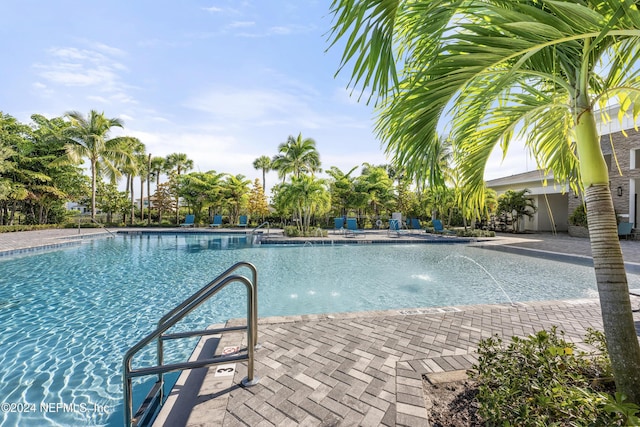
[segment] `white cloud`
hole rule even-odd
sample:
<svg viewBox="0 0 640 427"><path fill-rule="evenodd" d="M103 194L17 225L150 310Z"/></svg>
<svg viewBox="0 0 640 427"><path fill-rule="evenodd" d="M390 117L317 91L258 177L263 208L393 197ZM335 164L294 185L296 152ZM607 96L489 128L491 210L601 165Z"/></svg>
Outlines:
<svg viewBox="0 0 640 427"><path fill-rule="evenodd" d="M47 66L36 66L41 69L40 76L53 83L60 84L66 86L87 86L112 85L116 78L116 74L108 68L103 67L87 68L81 64L67 63L60 63Z"/></svg>
<svg viewBox="0 0 640 427"><path fill-rule="evenodd" d="M123 77L129 68L119 59L126 56L126 51L100 43L85 41L92 49L71 46L61 47L52 47L47 50L48 62L37 63L33 65L39 77L47 83L48 90L61 96L78 98L82 97L88 101L117 106L138 103L129 92L131 88L123 83ZM77 92L73 92L73 88L77 88Z"/></svg>
<svg viewBox="0 0 640 427"><path fill-rule="evenodd" d="M269 29L269 33L274 34L283 35L287 35L291 33L292 31L293 30L289 27L281 26L274 26L276 27L272 27Z"/></svg>
<svg viewBox="0 0 640 427"><path fill-rule="evenodd" d="M203 8L201 9L210 13L218 13L223 11L223 9L214 6L210 6L212 7Z"/></svg>
<svg viewBox="0 0 640 427"><path fill-rule="evenodd" d="M187 101L186 106L198 110L213 114L218 119L242 122L255 122L259 120L269 118L273 115L289 115L291 110L302 106L299 100L287 93L274 90L258 89L254 90L226 88L218 88L202 94Z"/></svg>
<svg viewBox="0 0 640 427"><path fill-rule="evenodd" d="M108 100L102 96L90 95L91 96L87 96L87 98L88 100L100 103L108 103Z"/></svg>
<svg viewBox="0 0 640 427"><path fill-rule="evenodd" d="M254 27L256 23L253 21L235 21L226 26L229 28L241 28Z"/></svg>

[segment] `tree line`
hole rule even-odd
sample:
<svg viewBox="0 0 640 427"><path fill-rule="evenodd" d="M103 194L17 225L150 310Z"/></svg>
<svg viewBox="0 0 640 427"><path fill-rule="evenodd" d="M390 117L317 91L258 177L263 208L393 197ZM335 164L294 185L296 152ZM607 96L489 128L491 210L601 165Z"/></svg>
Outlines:
<svg viewBox="0 0 640 427"><path fill-rule="evenodd" d="M191 172L195 163L184 153L173 153L166 156L153 156L138 138L127 136L111 137L111 131L125 126L122 121L92 110L85 116L75 110L51 119L37 114L31 116L32 124L24 124L8 114L0 113L0 225L13 225L19 216L22 223L33 224L63 223L69 214L64 203L72 201L89 208L92 220L98 211L105 214L107 223L138 225L179 224L183 214L193 213L197 224L207 225L216 214L224 215L226 224L236 224L240 215L249 215L253 223L270 219L281 224L292 224L302 233L308 233L313 227L330 225L330 217L357 216L365 228L390 217L392 212L427 220L435 216L443 218L446 224L465 225L495 212L498 205L495 193L490 192L483 209L464 208L464 188L457 188L455 171L451 166L450 144L443 139L433 166L444 172L447 185L433 185L428 181L417 183L393 165L376 165L364 163L346 171L333 166L323 171L316 142L299 134L280 144L274 156L261 155L253 163L253 167L262 173L262 183L258 178L253 182L243 175L217 171ZM279 182L272 186L269 204L266 194L266 173L277 170ZM137 184L139 200L133 199ZM125 192L117 189L124 182ZM82 165L87 165L88 177Z"/></svg>

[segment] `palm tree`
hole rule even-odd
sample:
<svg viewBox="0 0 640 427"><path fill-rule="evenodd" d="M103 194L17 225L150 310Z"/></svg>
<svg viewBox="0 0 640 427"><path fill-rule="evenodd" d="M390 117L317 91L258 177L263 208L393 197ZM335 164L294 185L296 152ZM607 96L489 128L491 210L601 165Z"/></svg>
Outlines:
<svg viewBox="0 0 640 427"><path fill-rule="evenodd" d="M140 201L139 205L140 211L140 220L144 222L144 193L145 183L149 184L148 183L150 180L150 174L149 165L150 155L148 155L144 152L136 154L136 162L138 165L138 176L140 179ZM147 189L149 186L147 184Z"/></svg>
<svg viewBox="0 0 640 427"><path fill-rule="evenodd" d="M162 173L166 172L166 163L165 158L158 156L153 156L152 158L150 154L149 166L148 167L150 171L149 184L151 181L151 179L155 179L156 183L156 187L155 191L157 192L160 184L160 177ZM149 213L151 210L151 200L149 200ZM149 197L151 197L151 193L149 188L148 193ZM150 221L151 215L149 215L149 225Z"/></svg>
<svg viewBox="0 0 640 427"><path fill-rule="evenodd" d="M302 139L302 134L300 133L297 138L289 136L286 142L279 145L279 154L274 157L272 163L273 169L277 170L280 178L284 181L288 173L298 178L302 173L313 173L321 171L319 154L316 148L316 142L310 138Z"/></svg>
<svg viewBox="0 0 640 427"><path fill-rule="evenodd" d="M451 137L462 154L458 167L475 203L480 205L483 197L484 171L489 155L498 144L505 154L514 137L521 137L544 172L552 171L556 180L567 180L575 190L580 186L584 189L593 258L606 338L617 389L635 403L640 403L640 347L634 326L623 259L617 235L616 219L608 183L609 178L596 125L596 111L617 97L622 113L630 110L637 119L640 93L640 12L634 0L476 0L415 2L404 0L334 0L332 6L335 22L331 35L333 43L344 38L346 42L341 68L353 62L353 83L379 98L378 133L397 163L413 174L420 173L422 158L434 144L438 126L444 124L443 117L451 117ZM395 64L403 64L399 72Z"/></svg>
<svg viewBox="0 0 640 427"><path fill-rule="evenodd" d="M130 156L126 149L126 143L127 137L108 138L109 133L113 127L123 128L123 122L116 118L106 118L104 114L91 109L86 119L77 111L66 112L65 116L70 120L71 126L64 131L69 141L66 145L67 156L73 163L80 163L84 157L89 160L91 177L91 218L95 220L96 206L96 183L99 173L105 172L113 177L120 176L117 165Z"/></svg>
<svg viewBox="0 0 640 427"><path fill-rule="evenodd" d="M335 213L339 216L343 216L347 214L347 209L354 207L355 178L350 175L359 167L355 166L346 173L333 165L327 172L331 177L330 185L331 203Z"/></svg>
<svg viewBox="0 0 640 427"><path fill-rule="evenodd" d="M237 223L240 212L247 202L250 182L242 173L235 176L228 174L225 180L221 184L221 191L225 200L225 203L229 211L230 223L232 224Z"/></svg>
<svg viewBox="0 0 640 427"><path fill-rule="evenodd" d="M165 162L165 166L168 171L172 172L175 170L177 177L176 181L179 181L181 173L190 170L195 166L193 160L189 159L186 154L182 153L172 153L167 156ZM176 225L179 224L179 196L177 191L176 194Z"/></svg>
<svg viewBox="0 0 640 427"><path fill-rule="evenodd" d="M220 202L221 182L224 174L219 174L214 171L210 171L205 173L197 172L192 172L181 177L180 195L187 203L192 212L195 214L195 222L199 224L204 207L215 205Z"/></svg>
<svg viewBox="0 0 640 427"><path fill-rule="evenodd" d="M127 151L128 156L123 159L120 166L121 171L126 175L126 190L130 199L130 217L129 221L131 225L133 224L135 211L134 188L134 177L138 176L142 177L144 166L143 162L146 157L144 144L138 138L129 138L125 141L123 141L123 149ZM143 196L143 192L141 192L141 199Z"/></svg>
<svg viewBox="0 0 640 427"><path fill-rule="evenodd" d="M272 167L272 163L271 159L267 156L263 155L256 159L253 163L253 167L257 170L262 170L262 184L263 192L267 191L266 190L266 173L270 171Z"/></svg>
<svg viewBox="0 0 640 427"><path fill-rule="evenodd" d="M305 174L293 177L290 183L284 184L280 189L283 204L293 210L297 215L300 220L298 223L298 229L304 233L309 233L312 215L326 213L330 208L331 197L326 187L325 181L309 175Z"/></svg>

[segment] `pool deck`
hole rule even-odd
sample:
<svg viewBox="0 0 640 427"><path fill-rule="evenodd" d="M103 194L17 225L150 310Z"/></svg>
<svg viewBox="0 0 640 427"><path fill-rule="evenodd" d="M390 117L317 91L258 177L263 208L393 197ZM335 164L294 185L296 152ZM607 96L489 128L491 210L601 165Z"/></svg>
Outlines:
<svg viewBox="0 0 640 427"><path fill-rule="evenodd" d="M261 318L258 339L261 346L256 352L255 373L260 380L258 384L247 388L239 387L240 380L246 376L246 363L239 363L224 371L216 367L194 370L170 396L173 406L166 406L154 425L192 426L428 426L422 383L422 374L468 369L476 360L475 350L478 341L497 333L505 337L525 335L558 324L569 340L580 343L588 327L602 329L599 303L594 299L574 300L467 306ZM475 244L494 245L504 250L545 252L548 256L572 255L588 261L590 255L589 240L563 235L528 234L516 236L504 235ZM9 254L41 248L54 248L106 235L106 231L93 229L65 229L0 234L0 253ZM245 335L233 332L219 339L214 336L201 343L205 352L220 354L225 348L246 345ZM626 267L637 268L640 264L640 241L621 241ZM376 232L357 239L394 240L385 232ZM423 239L425 235L409 234L402 239ZM634 313L636 328L640 331L640 313ZM339 235L328 238L353 239ZM632 297L635 308L640 298Z"/></svg>

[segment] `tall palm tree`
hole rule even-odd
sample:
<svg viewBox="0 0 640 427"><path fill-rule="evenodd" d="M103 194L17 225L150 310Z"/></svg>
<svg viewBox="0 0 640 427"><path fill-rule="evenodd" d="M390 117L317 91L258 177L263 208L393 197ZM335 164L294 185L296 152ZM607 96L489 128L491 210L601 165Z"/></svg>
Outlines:
<svg viewBox="0 0 640 427"><path fill-rule="evenodd" d="M141 161L146 158L145 151L145 146L138 138L129 138L123 142L124 146L123 149L127 151L128 156L122 159L120 166L121 171L126 175L126 190L130 199L130 215L129 222L132 226L134 219L135 210L134 189L134 178L138 176L142 177L144 165Z"/></svg>
<svg viewBox="0 0 640 427"><path fill-rule="evenodd" d="M151 171L151 175L149 179L149 183L153 179L155 179L156 187L155 191L157 192L159 188L160 182L160 177L162 173L166 173L166 159L162 157L158 156L154 156L150 158L149 170ZM149 209L151 209L151 201L149 201ZM150 189L148 193L150 197L151 195Z"/></svg>
<svg viewBox="0 0 640 427"><path fill-rule="evenodd" d="M148 213L147 224L151 226L151 182L153 178L152 159L152 155L153 154L149 153L146 161L147 181L146 179L147 185L147 196L148 200L147 203L148 209ZM142 205L141 208L142 211Z"/></svg>
<svg viewBox="0 0 640 427"><path fill-rule="evenodd" d="M293 177L290 183L285 183L280 189L283 204L292 209L297 215L300 220L297 224L299 230L304 233L309 232L312 218L314 214L322 214L329 211L331 204L331 197L327 188L325 181L303 173L302 175Z"/></svg>
<svg viewBox="0 0 640 427"><path fill-rule="evenodd" d="M194 165L194 161L188 158L187 154L183 153L172 153L167 156L165 162L165 166L167 170L171 172L175 172L177 176L177 181L179 182L181 173L193 169ZM176 226L179 222L179 196L176 191Z"/></svg>
<svg viewBox="0 0 640 427"><path fill-rule="evenodd" d="M139 205L140 213L140 220L144 222L144 193L145 183L149 183L150 179L149 163L150 155L145 154L147 152L136 153L136 162L138 165L138 176L140 180L140 201Z"/></svg>
<svg viewBox="0 0 640 427"><path fill-rule="evenodd" d="M70 120L71 126L64 131L69 141L66 145L67 156L72 162L79 163L85 158L89 159L91 178L91 218L95 220L96 206L96 182L98 176L102 171L113 177L121 176L117 166L131 155L127 152L126 142L129 137L121 137L109 138L109 132L115 127L123 128L123 122L116 118L106 118L104 113L99 113L95 110L91 110L86 118L76 111L67 112L65 116Z"/></svg>
<svg viewBox="0 0 640 427"><path fill-rule="evenodd" d="M270 157L263 155L256 159L253 163L253 167L257 170L262 170L262 184L263 192L267 191L266 190L266 173L272 169L272 162Z"/></svg>
<svg viewBox="0 0 640 427"><path fill-rule="evenodd" d="M346 40L341 68L353 62L353 84L369 91L380 102L377 131L397 163L415 174L420 170L421 159L434 143L436 132L444 117L451 117L451 136L463 156L457 167L478 205L483 200L484 170L493 148L498 145L505 154L514 137L522 138L542 170L552 171L556 180L567 180L575 189L580 186L584 189L593 258L606 338L617 388L633 402L640 403L640 348L634 325L623 259L617 235L616 219L608 183L609 178L596 125L596 111L617 97L622 112L633 111L634 120L638 117L640 89L640 13L636 0L436 0L425 2L402 0L334 0L332 6L335 22L332 32L333 44L340 39Z"/></svg>
<svg viewBox="0 0 640 427"><path fill-rule="evenodd" d="M321 171L319 154L316 148L316 142L310 138L303 139L301 132L296 139L290 135L286 142L279 145L279 154L274 157L272 163L273 169L277 170L280 178L285 179L288 173L298 178L302 173L313 173Z"/></svg>

